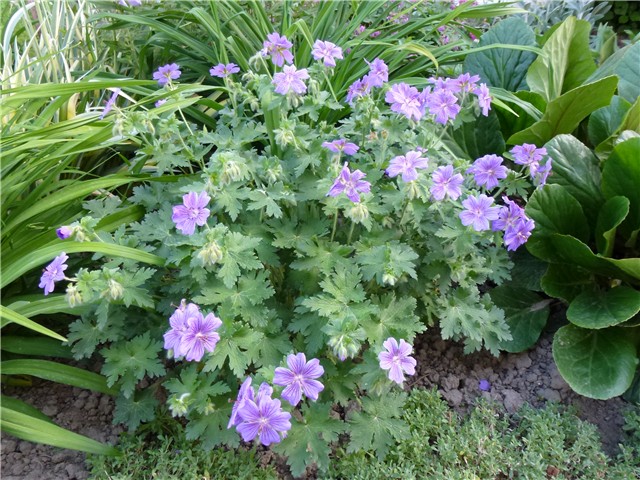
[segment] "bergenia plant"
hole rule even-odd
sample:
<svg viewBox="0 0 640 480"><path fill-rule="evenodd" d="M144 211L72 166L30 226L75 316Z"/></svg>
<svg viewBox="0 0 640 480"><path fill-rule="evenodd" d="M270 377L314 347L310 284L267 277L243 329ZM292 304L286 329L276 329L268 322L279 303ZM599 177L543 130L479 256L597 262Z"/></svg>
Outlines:
<svg viewBox="0 0 640 480"><path fill-rule="evenodd" d="M83 317L73 324L69 338L77 358L88 356L100 348L109 385L121 388L115 419L133 428L152 418L160 397L166 397L172 414L184 417L188 436L201 439L205 448L256 441L287 455L295 476L311 463L328 468L330 445L343 432L351 435L349 449L375 450L379 456L406 433L396 407L404 401L402 385L419 367L411 355L416 335L437 322L444 337L464 340L467 352L484 347L497 354L499 342L511 338L504 314L484 292L509 278L509 252L522 246L536 226L522 208L534 186L522 187L542 170L544 152L531 153L527 145L511 152L516 163L496 152L477 158L457 157L442 140L447 131L490 111L491 92L468 73L450 79L432 78L423 90L404 81L390 81L394 73L382 58L361 59L364 75L338 97L330 82L343 48L326 38L314 42L308 65L293 65L293 42L276 32L267 37L252 70L240 72L235 63L218 64L209 73L224 79L230 100L216 113L215 130L199 129L176 111L181 89L166 88L167 102L162 109L120 110L113 115L116 133L130 136L141 145L131 164L140 171L163 176L163 181L138 185L123 205L110 199L87 202L88 216L58 230L59 242L96 238L95 227L102 217L132 208L145 214L127 228L97 236L101 241L139 249L156 267L141 267L136 261L105 258L101 269L80 269L68 282L67 297L71 305L85 304ZM44 272L41 285L48 295L64 276L66 256L57 258ZM162 85L171 85L181 77L177 64L162 66L153 76ZM328 110L349 113L336 125L317 120ZM339 419L328 413L335 404L357 406ZM139 381L157 377L144 389ZM257 395L250 384L262 384Z"/></svg>

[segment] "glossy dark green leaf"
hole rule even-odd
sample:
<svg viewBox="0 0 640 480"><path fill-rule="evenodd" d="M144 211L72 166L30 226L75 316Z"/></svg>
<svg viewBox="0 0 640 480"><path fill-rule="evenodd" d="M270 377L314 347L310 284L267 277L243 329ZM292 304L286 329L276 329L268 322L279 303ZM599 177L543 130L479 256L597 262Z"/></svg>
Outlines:
<svg viewBox="0 0 640 480"><path fill-rule="evenodd" d="M624 393L632 383L638 364L638 359L635 345L624 329L615 327L602 330L583 329L574 325L567 325L558 330L553 341L553 356L560 373L574 391L587 397L604 400L618 396Z"/></svg>
<svg viewBox="0 0 640 480"><path fill-rule="evenodd" d="M595 150L596 155L602 160L606 160L613 150L616 143L623 134L627 134L630 132L634 132L640 135L640 96L626 113L619 127L609 136L603 141L598 144Z"/></svg>
<svg viewBox="0 0 640 480"><path fill-rule="evenodd" d="M619 50L609 57L590 77L587 81L590 82L613 74L617 75L620 79L618 90L620 95L628 101L632 103L640 96L640 83L638 80L638 65L640 65L640 43L636 42L635 44L629 45Z"/></svg>
<svg viewBox="0 0 640 480"><path fill-rule="evenodd" d="M503 285L491 290L490 295L493 303L504 311L506 321L509 326L512 337L510 341L502 341L498 344L500 349L510 352L521 352L533 346L537 341L543 328L546 324L549 314L549 301L532 292L509 285Z"/></svg>
<svg viewBox="0 0 640 480"><path fill-rule="evenodd" d="M640 312L640 291L624 286L620 286L609 290L601 291L586 290L579 295L571 302L567 311L567 318L574 324L583 328L598 329L609 327L625 322Z"/></svg>
<svg viewBox="0 0 640 480"><path fill-rule="evenodd" d="M526 129L513 135L507 140L507 144L515 144L530 143L542 146L556 135L573 132L578 126L582 120L589 116L592 112L609 104L617 86L618 78L615 76L611 76L573 89L549 102L542 119Z"/></svg>
<svg viewBox="0 0 640 480"><path fill-rule="evenodd" d="M592 26L585 20L578 20L574 17L569 17L551 34L543 47L543 54L538 57L529 68L526 79L531 91L539 93L549 102L579 86L597 69L589 48L589 37Z"/></svg>
<svg viewBox="0 0 640 480"><path fill-rule="evenodd" d="M537 56L532 52L516 50L505 48L499 48L474 53L473 51L467 55L464 62L463 71L479 75L482 82L490 86L503 88L512 92L528 89L525 78L529 66ZM508 44L536 46L534 31L522 20L513 16L498 23L481 37L478 46L482 46L494 44Z"/></svg>
<svg viewBox="0 0 640 480"><path fill-rule="evenodd" d="M544 292L548 295L555 298L559 298L569 303L586 288L592 287L592 278L589 272L579 267L573 265L559 264L549 264L547 271L541 280L541 286Z"/></svg>
<svg viewBox="0 0 640 480"><path fill-rule="evenodd" d="M625 141L616 145L612 153L605 163L603 170L602 189L606 197L623 196L628 198L630 203L629 213L626 219L620 227L622 232L629 236L632 231L640 229L640 138L636 137Z"/></svg>
<svg viewBox="0 0 640 480"><path fill-rule="evenodd" d="M599 109L592 113L589 119L588 128L589 139L592 145L598 145L604 141L610 136L614 134L623 121L626 114L631 107L631 104L623 98L614 94L610 105Z"/></svg>
<svg viewBox="0 0 640 480"><path fill-rule="evenodd" d="M492 110L488 117L480 116L473 122L465 122L458 128L450 132L453 140L469 160L474 160L488 154L495 154L499 155L503 153L505 149L505 143L501 133L500 126L497 116Z"/></svg>
<svg viewBox="0 0 640 480"><path fill-rule="evenodd" d="M591 150L574 137L570 135L558 135L544 146L552 160L552 173L548 180L548 184L557 184L563 186L569 194L581 204L583 211L591 226L594 227L598 213L605 200L600 190L601 174L599 162Z"/></svg>
<svg viewBox="0 0 640 480"><path fill-rule="evenodd" d="M596 243L599 254L611 258L615 244L615 239L617 228L623 221L629 213L630 202L625 196L615 196L606 201L599 212L596 228Z"/></svg>

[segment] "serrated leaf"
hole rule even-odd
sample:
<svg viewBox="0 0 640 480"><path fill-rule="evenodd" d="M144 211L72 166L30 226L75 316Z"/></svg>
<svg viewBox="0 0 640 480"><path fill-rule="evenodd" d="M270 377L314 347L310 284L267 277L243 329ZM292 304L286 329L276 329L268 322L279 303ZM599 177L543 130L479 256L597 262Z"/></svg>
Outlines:
<svg viewBox="0 0 640 480"><path fill-rule="evenodd" d="M125 424L130 432L134 432L141 423L153 420L155 417L155 411L159 404L158 400L154 397L152 388L138 392L133 396L128 397L122 396L117 396L115 407L113 421L115 423L121 423Z"/></svg>

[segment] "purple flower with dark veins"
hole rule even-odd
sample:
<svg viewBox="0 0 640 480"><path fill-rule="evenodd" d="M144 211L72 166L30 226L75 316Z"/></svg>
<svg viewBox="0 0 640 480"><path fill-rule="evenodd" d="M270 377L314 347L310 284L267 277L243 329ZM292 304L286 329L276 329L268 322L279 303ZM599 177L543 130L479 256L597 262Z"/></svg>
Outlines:
<svg viewBox="0 0 640 480"><path fill-rule="evenodd" d="M475 75L471 76L469 73L465 73L456 78L455 82L459 89L458 92L473 92L477 87L477 83L480 79L479 75Z"/></svg>
<svg viewBox="0 0 640 480"><path fill-rule="evenodd" d="M489 190L499 185L499 179L507 178L507 168L502 165L503 158L494 154L486 155L475 160L473 164L466 172L474 174L474 179L477 185L484 186L488 190Z"/></svg>
<svg viewBox="0 0 640 480"><path fill-rule="evenodd" d="M187 318L187 327L182 337L179 349L181 354L184 354L186 361L200 361L206 351L213 352L217 343L220 339L220 335L216 331L222 324L221 320L212 313L204 316L199 311L198 314L191 317Z"/></svg>
<svg viewBox="0 0 640 480"><path fill-rule="evenodd" d="M347 103L353 106L353 101L355 98L362 97L366 96L370 91L370 87L367 82L363 79L359 79L349 86L346 98Z"/></svg>
<svg viewBox="0 0 640 480"><path fill-rule="evenodd" d="M380 352L378 356L380 367L385 370L389 370L388 378L401 385L405 379L404 373L411 375L415 375L416 360L411 356L413 347L402 338L399 343L395 339L390 337L383 344L385 351Z"/></svg>
<svg viewBox="0 0 640 480"><path fill-rule="evenodd" d="M343 152L347 155L353 155L360 149L356 144L349 142L345 139L338 139L330 142L323 142L322 147L327 149L335 153L339 153Z"/></svg>
<svg viewBox="0 0 640 480"><path fill-rule="evenodd" d="M273 443L279 443L283 434L291 428L290 418L291 414L282 410L280 400L274 399L266 395L259 398L255 401L251 399L246 398L243 403L238 409L238 414L243 421L236 427L245 442L249 442L259 436L260 441L263 445L267 446Z"/></svg>
<svg viewBox="0 0 640 480"><path fill-rule="evenodd" d="M54 290L56 281L63 280L65 277L64 272L68 267L65 262L70 258L63 251L62 253L54 258L54 259L44 270L40 280L39 287L44 289L44 295L46 296Z"/></svg>
<svg viewBox="0 0 640 480"><path fill-rule="evenodd" d="M313 401L317 400L319 393L324 389L324 385L316 379L324 374L324 369L319 363L318 359L311 359L307 363L305 353L299 353L295 355L291 354L287 356L287 361L288 369L281 367L276 367L273 384L287 387L282 391L282 398L288 401L292 406L296 406L300 401L303 393Z"/></svg>
<svg viewBox="0 0 640 480"><path fill-rule="evenodd" d="M530 236L532 231L535 227L534 221L526 217L521 218L512 226L505 231L504 238L504 242L507 247L507 250L515 250L526 242Z"/></svg>
<svg viewBox="0 0 640 480"><path fill-rule="evenodd" d="M384 61L378 58L377 58L370 63L367 62L370 68L369 73L362 79L370 88L377 87L382 87L388 80L388 67Z"/></svg>
<svg viewBox="0 0 640 480"><path fill-rule="evenodd" d="M313 45L312 54L315 60L323 60L324 65L328 67L336 67L336 59L343 59L343 50L332 42L317 40Z"/></svg>
<svg viewBox="0 0 640 480"><path fill-rule="evenodd" d="M440 166L432 175L432 182L431 193L434 198L439 201L443 200L447 196L453 200L456 200L461 194L461 186L464 180L463 175L454 172L453 166L448 165L446 166Z"/></svg>
<svg viewBox="0 0 640 480"><path fill-rule="evenodd" d="M179 69L179 65L172 63L160 67L157 71L153 73L153 79L158 81L159 85L163 86L167 84L172 80L178 79L181 75L181 71Z"/></svg>
<svg viewBox="0 0 640 480"><path fill-rule="evenodd" d="M450 78L446 77L431 77L426 81L434 85L434 91L444 90L454 94L460 92L461 88L460 84L457 79Z"/></svg>
<svg viewBox="0 0 640 480"><path fill-rule="evenodd" d="M498 218L492 224L492 231L506 230L514 226L516 222L525 216L524 209L504 195L502 199L505 205L501 207Z"/></svg>
<svg viewBox="0 0 640 480"><path fill-rule="evenodd" d="M210 69L210 75L215 77L226 78L232 74L237 73L241 70L235 63L231 63L227 64L220 63Z"/></svg>
<svg viewBox="0 0 640 480"><path fill-rule="evenodd" d="M479 105L482 110L482 115L487 116L489 111L491 108L491 102L492 98L490 94L486 84L482 83L472 92L477 95Z"/></svg>
<svg viewBox="0 0 640 480"><path fill-rule="evenodd" d="M68 226L62 226L55 230L58 237L59 238L63 240L68 238L72 235L74 230L72 227Z"/></svg>
<svg viewBox="0 0 640 480"><path fill-rule="evenodd" d="M428 167L428 158L421 157L421 152L417 151L409 151L403 156L397 156L392 159L389 166L385 171L390 177L395 177L401 173L403 182L410 182L416 180L418 177L417 169L424 169Z"/></svg>
<svg viewBox="0 0 640 480"><path fill-rule="evenodd" d="M345 194L352 202L356 203L360 202L360 198L359 193L369 193L371 185L368 181L361 180L367 175L358 169L351 173L348 167L348 163L345 163L341 172L327 194L327 196L335 197L344 192Z"/></svg>
<svg viewBox="0 0 640 480"><path fill-rule="evenodd" d="M510 151L516 164L525 165L531 168L537 168L538 165L547 154L547 150L544 148L536 148L535 144L525 144L514 146Z"/></svg>
<svg viewBox="0 0 640 480"><path fill-rule="evenodd" d="M394 85L385 93L385 101L391 105L391 111L405 115L408 119L412 119L416 121L420 120L424 114L424 100L423 95L415 88L403 82Z"/></svg>
<svg viewBox="0 0 640 480"><path fill-rule="evenodd" d="M285 62L289 64L293 63L293 56L289 49L292 47L292 43L284 36L280 36L278 33L274 32L266 36L267 40L263 42L264 52L271 57L272 62L277 66L281 67Z"/></svg>
<svg viewBox="0 0 640 480"><path fill-rule="evenodd" d="M479 231L488 230L490 227L489 221L497 220L500 212L500 207L493 206L493 198L480 193L479 197L469 196L461 203L466 209L459 214L459 216L464 226L472 225L474 230Z"/></svg>
<svg viewBox="0 0 640 480"><path fill-rule="evenodd" d="M176 228L186 235L193 235L196 225L201 226L205 225L210 212L206 207L210 200L209 195L204 191L200 193L190 192L183 196L183 205L174 206L173 209L172 221L176 224Z"/></svg>
<svg viewBox="0 0 640 480"><path fill-rule="evenodd" d="M200 313L199 307L195 304L191 303L187 304L183 298L180 305L172 315L169 320L171 328L164 335L164 348L167 350L173 350L175 358L185 355L182 351L182 340L187 330L188 324L188 320L193 317L197 317Z"/></svg>
<svg viewBox="0 0 640 480"><path fill-rule="evenodd" d="M304 82L309 76L306 69L297 70L294 65L288 65L283 68L283 72L275 73L271 84L276 85L275 92L285 95L290 92L293 92L297 94L303 94L306 92L307 88Z"/></svg>
<svg viewBox="0 0 640 480"><path fill-rule="evenodd" d="M436 122L443 124L443 125L447 123L449 119L455 119L455 118L462 108L457 103L458 99L454 94L447 90L441 89L437 89L427 97L427 105L429 109L429 113L436 116Z"/></svg>
<svg viewBox="0 0 640 480"><path fill-rule="evenodd" d="M228 429L236 425L242 421L239 415L239 409L243 406L245 401L248 399L253 401L254 397L254 392L251 386L252 381L251 377L247 377L240 387L238 395L236 400L232 408L232 412L230 418L227 428Z"/></svg>

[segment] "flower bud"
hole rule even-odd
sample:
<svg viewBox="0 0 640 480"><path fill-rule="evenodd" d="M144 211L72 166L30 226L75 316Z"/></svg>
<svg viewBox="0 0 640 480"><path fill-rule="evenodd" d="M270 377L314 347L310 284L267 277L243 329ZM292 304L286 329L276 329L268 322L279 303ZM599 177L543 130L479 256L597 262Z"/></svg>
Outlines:
<svg viewBox="0 0 640 480"><path fill-rule="evenodd" d="M412 182L407 183L407 199L412 200L419 196L419 188L416 182L414 181L410 181Z"/></svg>
<svg viewBox="0 0 640 480"><path fill-rule="evenodd" d="M190 401L190 393L184 393L179 397L171 396L168 401L170 411L171 411L173 417L177 417L186 415Z"/></svg>
<svg viewBox="0 0 640 480"><path fill-rule="evenodd" d="M223 253L218 244L214 241L205 245L202 250L198 251L198 257L202 262L204 266L212 266L221 261L223 257Z"/></svg>
<svg viewBox="0 0 640 480"><path fill-rule="evenodd" d="M383 284L387 284L388 285L393 286L396 284L397 278L392 272L388 271L387 270L384 274L383 272L382 280Z"/></svg>
<svg viewBox="0 0 640 480"><path fill-rule="evenodd" d="M293 130L286 128L281 128L274 131L275 135L275 139L277 144L282 147L285 147L290 144L295 144L295 136Z"/></svg>
<svg viewBox="0 0 640 480"><path fill-rule="evenodd" d="M226 162L225 161L221 175L221 181L227 184L232 182L241 180L243 177L242 171L239 165L234 160L230 160Z"/></svg>
<svg viewBox="0 0 640 480"><path fill-rule="evenodd" d="M362 224L369 216L369 211L366 205L360 203L356 203L346 212L346 216L356 223Z"/></svg>
<svg viewBox="0 0 640 480"><path fill-rule="evenodd" d="M82 298L80 293L76 285L69 283L66 290L66 300L70 307L72 308L78 305L82 304Z"/></svg>
<svg viewBox="0 0 640 480"><path fill-rule="evenodd" d="M123 297L124 292L124 288L120 283L113 279L109 279L107 283L109 287L105 293L109 298L113 300L117 300Z"/></svg>
<svg viewBox="0 0 640 480"><path fill-rule="evenodd" d="M74 228L69 226L60 226L56 231L57 236L62 240L69 238L74 232Z"/></svg>

